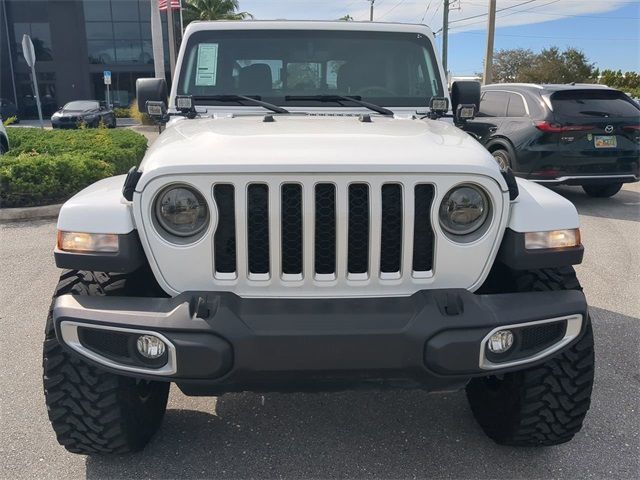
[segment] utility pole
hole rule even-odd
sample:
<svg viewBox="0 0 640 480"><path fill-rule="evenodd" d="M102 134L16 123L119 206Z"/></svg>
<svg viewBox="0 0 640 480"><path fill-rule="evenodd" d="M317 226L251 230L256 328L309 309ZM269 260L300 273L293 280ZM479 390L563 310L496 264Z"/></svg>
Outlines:
<svg viewBox="0 0 640 480"><path fill-rule="evenodd" d="M371 5L370 6L370 21L373 21L374 17L374 4L375 0L370 0Z"/></svg>
<svg viewBox="0 0 640 480"><path fill-rule="evenodd" d="M448 76L447 62L448 52L448 42L449 18L450 0L444 0L443 20L442 35L442 58L444 71L446 76Z"/></svg>
<svg viewBox="0 0 640 480"><path fill-rule="evenodd" d="M485 59L483 81L483 85L492 84L492 67L495 31L496 7L496 0L490 0L489 7L488 23L487 42Z"/></svg>

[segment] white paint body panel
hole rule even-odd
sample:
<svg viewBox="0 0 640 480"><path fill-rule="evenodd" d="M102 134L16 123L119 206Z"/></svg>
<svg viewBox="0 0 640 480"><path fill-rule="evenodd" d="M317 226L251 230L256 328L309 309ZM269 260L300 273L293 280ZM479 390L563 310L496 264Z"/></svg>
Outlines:
<svg viewBox="0 0 640 480"><path fill-rule="evenodd" d="M157 177L147 184L142 194L137 193L134 198L134 213L141 241L155 275L161 286L172 295L185 291L231 291L243 297L316 298L403 296L410 295L421 289L440 288L478 289L487 276L495 258L509 215L508 195L494 178L488 176L431 172L425 167L423 173L338 173L314 174L294 172L271 174L188 174ZM216 215L202 238L190 245L176 245L165 240L150 220L156 195L167 183L187 183L203 193L211 210L216 212L212 187L217 183L231 183L235 185L236 209L246 201L246 187L248 183L267 183L273 193L281 183L293 182L301 184L303 189L303 271L313 272L313 186L319 182L335 183L337 194L337 246L336 250L337 270L334 278L322 278L306 272L301 279L289 279L280 273L279 205L275 195L270 194L270 275L252 277L247 270L247 234L242 215L236 216L237 275L229 279L217 278L214 266L213 250ZM474 183L484 188L491 199L493 206L489 228L479 239L465 244L455 243L444 235L438 223L437 207L448 190L459 183ZM379 200L374 199L382 184L391 182L403 184L405 227L403 240L402 271L394 278L378 272L380 243ZM352 279L347 274L347 187L352 182L367 182L371 189L370 270L366 278ZM431 212L431 223L435 233L434 266L431 272L412 272L412 232L413 206L411 201L414 184L431 182L435 187L435 195Z"/></svg>
<svg viewBox="0 0 640 480"><path fill-rule="evenodd" d="M147 259L160 285L171 295L190 290L233 292L244 297L316 298L406 296L422 289L451 288L478 289L489 273L507 226L518 232L578 227L578 216L572 204L547 188L519 179L520 198L510 203L507 186L491 154L471 137L451 124L451 120L422 120L415 118L416 108L395 109L395 117L384 117L358 107L325 107L321 104L313 108L298 108L312 115L275 115L275 122L263 122L265 111L259 107L211 106L197 119L174 118L146 154L140 167L142 173L131 204L121 194L124 176L103 180L80 192L63 206L58 223L58 229L94 233L127 233L137 228ZM303 186L303 275L290 277L280 273L280 232L278 195L269 195L270 273L256 275L248 273L246 213L237 206L245 205L247 184L254 182L268 183L270 192L278 192L282 182L295 182ZM203 193L211 212L211 221L204 235L191 245L175 245L161 236L152 220L154 200L161 189L171 183L188 183ZM466 181L484 188L492 203L489 228L476 240L464 244L452 242L442 231L438 219L438 207L447 190ZM313 189L317 182L330 182L336 186L336 273L331 277L313 275ZM350 276L347 271L347 188L351 182L368 182L371 194L369 273ZM379 272L381 199L376 193L388 181L402 184L405 224L400 271L397 275ZM347 22L213 22L193 23L188 26L178 59L177 78L189 35L202 30L286 29L386 31L419 33L434 41L428 26ZM212 192L215 183L231 183L235 185L237 266L234 275L218 276L214 263L214 236L218 215ZM435 240L433 268L427 272L412 272L413 222L413 187L423 182L434 185L435 194L430 214ZM353 114L371 113L372 123L360 122ZM169 105L173 105L178 84L174 82Z"/></svg>
<svg viewBox="0 0 640 480"><path fill-rule="evenodd" d="M262 114L241 117L209 118L177 121L165 130L148 151L141 165L143 174L135 190L142 191L148 182L159 176L186 173L263 173L296 172L314 173L327 172L452 173L484 175L496 178L505 191L506 186L493 157L477 142L467 134L449 123L441 121L391 118L373 116L371 124L360 122L357 117L278 116L274 122L263 122Z"/></svg>
<svg viewBox="0 0 640 480"><path fill-rule="evenodd" d="M121 193L125 178L125 174L101 180L91 185L78 193L64 204L59 214L57 226L58 230L91 233L105 233L126 234L135 229L131 209L131 204L125 200Z"/></svg>
<svg viewBox="0 0 640 480"><path fill-rule="evenodd" d="M508 227L517 232L549 231L554 230L579 228L579 217L575 206L567 199L543 186L527 180L518 178L519 197L512 204Z"/></svg>

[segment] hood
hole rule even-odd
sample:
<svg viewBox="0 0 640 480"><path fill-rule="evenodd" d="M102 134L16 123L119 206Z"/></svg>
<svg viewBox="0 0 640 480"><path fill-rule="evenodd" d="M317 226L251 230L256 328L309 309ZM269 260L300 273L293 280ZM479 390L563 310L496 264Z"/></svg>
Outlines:
<svg viewBox="0 0 640 480"><path fill-rule="evenodd" d="M388 172L463 173L485 175L502 180L499 169L491 154L470 136L446 121L441 121L371 116L371 122L362 122L355 116L328 117L319 116L273 115L274 121L265 123L263 114L254 116L210 118L189 120L183 118L172 121L148 151L141 165L143 184L155 176L169 174L211 172L263 173L274 172Z"/></svg>

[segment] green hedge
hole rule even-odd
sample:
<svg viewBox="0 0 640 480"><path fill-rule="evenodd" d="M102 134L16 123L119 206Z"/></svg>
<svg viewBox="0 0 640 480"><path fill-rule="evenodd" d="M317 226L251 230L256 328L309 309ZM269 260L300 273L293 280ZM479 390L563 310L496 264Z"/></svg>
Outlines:
<svg viewBox="0 0 640 480"><path fill-rule="evenodd" d="M10 143L10 152L0 157L0 206L5 208L43 205L61 202L85 187L100 179L127 172L131 166L139 164L147 148L147 141L144 136L130 130L86 129L78 130L43 130L32 128L11 127L7 129Z"/></svg>

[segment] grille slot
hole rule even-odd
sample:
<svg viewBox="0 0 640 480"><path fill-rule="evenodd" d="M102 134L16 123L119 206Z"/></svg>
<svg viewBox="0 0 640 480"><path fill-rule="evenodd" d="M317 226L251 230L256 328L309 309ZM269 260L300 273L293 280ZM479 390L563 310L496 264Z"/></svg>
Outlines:
<svg viewBox="0 0 640 480"><path fill-rule="evenodd" d="M302 186L298 184L284 184L281 189L281 240L282 274L302 274L303 249L302 218Z"/></svg>
<svg viewBox="0 0 640 480"><path fill-rule="evenodd" d="M381 189L382 201L381 224L381 240L380 271L384 273L393 273L400 272L401 259L402 255L402 226L403 220L402 197L402 187L398 184L384 184Z"/></svg>
<svg viewBox="0 0 640 480"><path fill-rule="evenodd" d="M368 272L370 211L369 206L369 189L367 184L359 183L349 185L348 234L348 272L354 274L363 274Z"/></svg>
<svg viewBox="0 0 640 480"><path fill-rule="evenodd" d="M431 185L422 184L416 186L414 198L415 206L414 233L413 262L413 270L416 272L424 272L432 270L433 266L434 234L431 223L431 218L430 213L434 195L434 187Z"/></svg>
<svg viewBox="0 0 640 480"><path fill-rule="evenodd" d="M248 264L249 272L253 274L268 274L270 261L269 248L269 209L268 205L269 197L269 190L267 184L249 184L247 191L247 209L248 221L247 226L248 248Z"/></svg>
<svg viewBox="0 0 640 480"><path fill-rule="evenodd" d="M326 183L316 184L315 191L315 273L323 275L330 274L334 274L336 270L336 190L333 184Z"/></svg>
<svg viewBox="0 0 640 480"><path fill-rule="evenodd" d="M214 186L214 197L218 211L218 224L214 239L214 257L215 271L218 273L234 273L236 270L236 235L235 212L235 190L233 185L227 184L219 184Z"/></svg>

